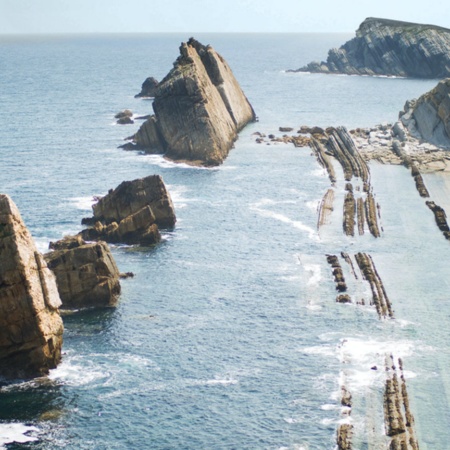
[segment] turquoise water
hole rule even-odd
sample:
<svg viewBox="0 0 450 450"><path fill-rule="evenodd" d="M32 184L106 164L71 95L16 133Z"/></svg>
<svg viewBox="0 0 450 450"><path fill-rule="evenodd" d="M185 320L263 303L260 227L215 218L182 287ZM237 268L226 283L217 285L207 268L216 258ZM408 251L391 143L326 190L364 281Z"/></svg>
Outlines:
<svg viewBox="0 0 450 450"><path fill-rule="evenodd" d="M0 439L9 423L28 425L37 441L8 445L7 449L333 449L340 415L339 385L344 381L354 396L355 448L367 449L367 431L373 423L381 436L380 397L384 380L382 371L370 371L372 365L382 366L386 350L403 357L411 403L421 449L447 449L450 438L448 410L449 322L449 244L436 227L433 216L415 190L413 181L406 169L371 164L372 182L382 215L383 235L377 240L368 235L349 238L342 234L340 205L336 207L329 224L317 232L317 206L330 182L309 151L285 145L257 145L252 132L275 133L280 126L320 125L368 126L394 120L406 100L418 96L437 84L432 81L284 73L284 69L300 67L348 39L349 35L196 35L201 42L212 44L229 62L260 120L244 129L223 166L204 170L168 162L161 158L116 149L140 125L116 126L112 115L126 107L141 115L151 111L151 101L133 98L146 76L161 78L169 71L180 43L190 36L169 35L91 36L0 38L0 136L0 191L9 194L17 204L40 249L44 252L49 241L81 230L81 218L90 215L91 196L103 194L123 181L161 173L172 194L178 219L177 225L156 248L112 247L120 271L134 271L135 278L123 281L119 307L110 311L87 311L65 317L64 361L47 379L0 387ZM394 307L396 320L380 321L372 307L335 304L335 287L324 254L343 251L353 254L361 250L371 253ZM450 198L443 176L427 175L426 179L437 202ZM368 298L367 286L354 280L354 291ZM336 206L344 198L343 181L338 182Z"/></svg>

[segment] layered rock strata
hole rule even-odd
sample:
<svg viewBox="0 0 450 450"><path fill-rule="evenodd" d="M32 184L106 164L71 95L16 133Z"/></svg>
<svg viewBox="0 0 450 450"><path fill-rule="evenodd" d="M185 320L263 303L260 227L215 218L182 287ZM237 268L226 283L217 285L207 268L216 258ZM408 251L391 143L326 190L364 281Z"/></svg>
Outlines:
<svg viewBox="0 0 450 450"><path fill-rule="evenodd" d="M9 196L0 193L0 376L8 379L37 377L47 374L49 370L56 367L60 360L62 343L63 325L59 312L61 302L54 276L48 268L42 256L37 250L30 234L24 223L16 206Z"/></svg>
<svg viewBox="0 0 450 450"><path fill-rule="evenodd" d="M407 394L406 384L403 372L402 361L399 357L397 366L392 355L387 355L386 360L386 371L387 377L385 385L384 400L384 411L386 435L390 438L389 449L394 450L418 450L419 448L415 435L414 428L414 419L410 409L408 393Z"/></svg>
<svg viewBox="0 0 450 450"><path fill-rule="evenodd" d="M182 43L179 56L173 68L157 87L153 104L154 115L149 118L132 138L136 148L141 148L150 153L163 153L169 158L175 160L183 160L208 166L221 164L228 154L241 129L248 123L255 120L255 114L226 61L210 46L205 46L192 38L186 43Z"/></svg>
<svg viewBox="0 0 450 450"><path fill-rule="evenodd" d="M119 278L120 274L110 250L106 242L88 243L82 240L80 236L68 237L49 245L54 251L47 253L44 257L48 266L55 274L58 288L62 303L62 309L76 309L102 307L112 307L116 305L121 289Z"/></svg>
<svg viewBox="0 0 450 450"><path fill-rule="evenodd" d="M347 42L338 49L331 49L325 62L312 62L296 71L302 72L323 73L333 73L355 75L377 75L422 78L444 78L450 76L450 30L437 26L420 24L376 18L367 18L359 27L354 38Z"/></svg>
<svg viewBox="0 0 450 450"><path fill-rule="evenodd" d="M347 286L341 265L340 266L339 258L335 255L326 255L327 260L328 264L330 264L332 268L332 272L336 286L337 291L342 293L347 291ZM336 300L341 303L343 303L343 301Z"/></svg>
<svg viewBox="0 0 450 450"><path fill-rule="evenodd" d="M111 189L106 196L99 198L97 203L93 205L94 217L87 219L83 219L82 223L94 226L80 232L82 237L85 241L99 240L114 243L153 245L161 240L159 228L173 228L176 222L175 210L169 193L160 175L152 175L145 178L122 182L115 190Z"/></svg>
<svg viewBox="0 0 450 450"><path fill-rule="evenodd" d="M394 316L392 306L385 289L382 281L378 273L370 255L361 252L356 254L355 258L360 269L363 277L369 284L372 292L372 300L371 304L374 304L381 319L382 318L393 318Z"/></svg>
<svg viewBox="0 0 450 450"><path fill-rule="evenodd" d="M334 189L328 189L321 202L319 206L319 212L318 216L317 229L319 230L321 226L328 222L327 221L333 210L334 195Z"/></svg>
<svg viewBox="0 0 450 450"><path fill-rule="evenodd" d="M433 201L427 201L426 204L429 208L434 214L436 223L439 229L444 235L446 239L450 240L450 229L447 221L447 217L444 209L438 205Z"/></svg>

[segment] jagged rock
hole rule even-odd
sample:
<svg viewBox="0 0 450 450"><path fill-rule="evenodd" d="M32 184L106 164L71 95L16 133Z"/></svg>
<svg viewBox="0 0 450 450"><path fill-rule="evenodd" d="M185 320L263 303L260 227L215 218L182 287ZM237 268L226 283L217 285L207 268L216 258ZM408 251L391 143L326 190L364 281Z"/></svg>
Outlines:
<svg viewBox="0 0 450 450"><path fill-rule="evenodd" d="M80 236L74 236L65 238L55 243L51 243L50 247L56 249L44 255L46 262L55 275L63 309L73 309L115 306L120 293L119 271L108 246L105 242L89 243L84 242Z"/></svg>
<svg viewBox="0 0 450 450"><path fill-rule="evenodd" d="M49 370L56 367L60 360L62 343L63 325L58 309L61 303L54 276L48 268L42 256L37 250L30 234L24 223L16 206L9 196L0 193L0 377L11 379L18 378L30 378L47 374Z"/></svg>
<svg viewBox="0 0 450 450"><path fill-rule="evenodd" d="M82 238L88 241L93 240L104 240L108 242L115 243L150 245L157 243L160 239L159 227L164 228L172 228L176 222L174 207L169 193L166 188L161 176L153 175L145 178L122 182L115 190L111 189L107 195L99 199L93 206L94 217L90 219L83 219L83 223L94 224L94 226L81 232Z"/></svg>
<svg viewBox="0 0 450 450"><path fill-rule="evenodd" d="M437 26L412 23L376 18L367 18L360 26L356 32L356 36L338 49L330 49L326 62L313 62L297 70L301 72L354 74L365 75L380 75L423 78L444 78L450 76L450 30Z"/></svg>
<svg viewBox="0 0 450 450"><path fill-rule="evenodd" d="M147 120L133 137L135 146L151 153L164 153L168 158L206 165L217 165L222 163L237 138L237 133L248 123L256 118L253 109L244 94L227 63L212 47L203 45L192 38L186 43L182 43L179 56L169 74L159 83L153 104L154 115Z"/></svg>
<svg viewBox="0 0 450 450"><path fill-rule="evenodd" d="M140 93L135 95L135 98L146 97L155 97L156 91L159 83L158 82L154 77L148 77L143 83L141 88L141 92Z"/></svg>
<svg viewBox="0 0 450 450"><path fill-rule="evenodd" d="M439 147L450 148L450 78L440 81L436 87L423 95L419 99L405 103L404 109L399 115L404 126L407 127L411 134Z"/></svg>

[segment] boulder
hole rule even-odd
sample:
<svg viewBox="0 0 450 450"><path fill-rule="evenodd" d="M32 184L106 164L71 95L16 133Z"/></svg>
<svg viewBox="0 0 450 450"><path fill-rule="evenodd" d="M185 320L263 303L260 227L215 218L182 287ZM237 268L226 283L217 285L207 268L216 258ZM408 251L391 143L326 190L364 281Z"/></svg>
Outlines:
<svg viewBox="0 0 450 450"><path fill-rule="evenodd" d="M444 78L450 76L450 30L439 26L412 23L378 18L367 18L360 26L356 32L356 36L338 49L330 49L326 62L312 62L296 71L302 72L323 73L335 73L355 75L379 75L424 78Z"/></svg>
<svg viewBox="0 0 450 450"><path fill-rule="evenodd" d="M155 97L156 91L159 83L156 79L152 77L148 77L143 83L141 88L141 92L140 93L135 95L135 98L146 97L151 97L149 98Z"/></svg>
<svg viewBox="0 0 450 450"><path fill-rule="evenodd" d="M30 233L26 227L14 202L6 195L0 193L0 377L8 379L31 378L47 374L49 370L56 367L60 360L63 330L63 325L59 312L61 302L54 276L42 256L37 250Z"/></svg>
<svg viewBox="0 0 450 450"><path fill-rule="evenodd" d="M418 137L438 147L445 148L450 148L450 78L446 78L438 83L435 88L421 96L419 99L406 102L404 109L399 115L402 123L408 130L412 136Z"/></svg>
<svg viewBox="0 0 450 450"><path fill-rule="evenodd" d="M58 288L62 303L63 309L74 309L115 306L121 290L119 279L119 272L109 248L105 242L87 243L79 236L65 238L55 243L51 243L50 247L56 249L44 255L48 266L55 274Z"/></svg>
<svg viewBox="0 0 450 450"><path fill-rule="evenodd" d="M244 94L227 63L212 47L203 45L192 38L186 43L181 44L179 58L174 62L174 67L159 84L155 94L153 105L154 114L145 122L133 137L133 142L137 148L141 148L150 153L163 153L172 160L181 160L196 164L211 166L221 164L228 154L241 129L256 118L253 109Z"/></svg>
<svg viewBox="0 0 450 450"><path fill-rule="evenodd" d="M118 113L114 116L116 119L131 118L133 115L132 111L128 109L126 109Z"/></svg>
<svg viewBox="0 0 450 450"><path fill-rule="evenodd" d="M83 219L83 223L94 224L94 226L82 231L81 235L86 241L97 240L103 240L113 243L151 245L160 241L159 228L173 228L176 222L176 218L173 203L161 176L153 175L145 178L122 182L115 190L111 189L106 196L99 198L97 203L93 205L94 218L90 219Z"/></svg>

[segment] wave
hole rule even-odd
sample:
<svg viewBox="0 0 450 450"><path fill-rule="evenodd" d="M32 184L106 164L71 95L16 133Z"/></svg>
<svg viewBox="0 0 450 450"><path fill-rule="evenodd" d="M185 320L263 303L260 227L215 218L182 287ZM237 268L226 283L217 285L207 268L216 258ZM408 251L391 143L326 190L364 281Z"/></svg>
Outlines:
<svg viewBox="0 0 450 450"><path fill-rule="evenodd" d="M80 210L92 212L92 205L97 202L96 201L96 197L100 197L100 195L96 196L76 197L68 198L67 200L72 203L75 208Z"/></svg>
<svg viewBox="0 0 450 450"><path fill-rule="evenodd" d="M0 450L7 450L5 446L6 444L19 443L24 443L37 441L38 439L34 434L40 431L39 429L33 426L29 426L21 423L0 423Z"/></svg>

